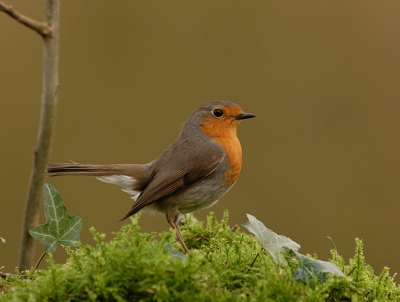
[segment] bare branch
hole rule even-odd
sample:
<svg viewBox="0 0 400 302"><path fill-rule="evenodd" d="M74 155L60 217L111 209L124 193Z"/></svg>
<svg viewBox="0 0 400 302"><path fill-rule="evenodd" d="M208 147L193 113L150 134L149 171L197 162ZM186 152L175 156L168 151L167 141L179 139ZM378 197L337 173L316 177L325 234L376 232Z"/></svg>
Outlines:
<svg viewBox="0 0 400 302"><path fill-rule="evenodd" d="M50 154L54 131L59 88L58 64L59 60L59 44L60 0L45 0L45 19L47 23L52 29L51 35L43 35L43 73L42 94L40 120L38 135L36 145L34 149L34 158L25 205L25 211L22 229L19 262L20 271L30 269L33 264L35 249L35 240L29 235L28 231L33 227L38 225L42 201L42 190L45 178L45 167L48 162Z"/></svg>
<svg viewBox="0 0 400 302"><path fill-rule="evenodd" d="M46 36L50 34L51 30L49 26L45 23L34 20L14 10L14 8L10 5L5 4L4 2L0 1L0 11L4 12L19 22L28 27L34 30L42 36Z"/></svg>

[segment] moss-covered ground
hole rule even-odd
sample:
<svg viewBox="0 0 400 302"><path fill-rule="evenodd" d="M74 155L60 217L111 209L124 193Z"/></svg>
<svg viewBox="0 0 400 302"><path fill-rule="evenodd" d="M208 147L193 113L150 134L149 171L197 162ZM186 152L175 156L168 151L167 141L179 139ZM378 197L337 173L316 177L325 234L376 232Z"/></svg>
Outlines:
<svg viewBox="0 0 400 302"><path fill-rule="evenodd" d="M210 214L205 225L196 220L187 219L180 229L191 252L187 255L183 255L172 231L159 234L141 232L138 223L139 215L134 217L129 225L125 225L110 241L106 241L103 235L92 229L96 245L81 245L77 248L66 248L69 255L67 264L56 264L51 257L47 256L47 269L37 271L29 278L11 276L0 281L1 290L0 301L283 301L400 301L400 290L386 268L379 276L375 275L373 269L365 263L361 241L356 239L355 256L347 262L333 250L331 261L342 270L346 277L342 278L328 275L324 282L315 277L312 281L307 283L294 279L294 273L298 265L296 259L286 255L287 265L281 265L273 262L269 253L263 250L255 237L239 227L231 228L228 224L227 212L222 221L218 222L213 214Z"/></svg>

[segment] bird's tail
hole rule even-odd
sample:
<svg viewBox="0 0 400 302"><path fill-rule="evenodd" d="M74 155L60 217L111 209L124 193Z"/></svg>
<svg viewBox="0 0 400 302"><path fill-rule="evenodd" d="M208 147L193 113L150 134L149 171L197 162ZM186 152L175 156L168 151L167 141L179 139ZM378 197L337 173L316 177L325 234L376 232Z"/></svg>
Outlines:
<svg viewBox="0 0 400 302"><path fill-rule="evenodd" d="M47 165L47 172L52 176L76 175L79 176L95 176L101 181L108 183L115 184L121 187L123 191L133 196L132 199L136 200L151 176L149 175L148 170L150 164L145 165L135 164L112 164L104 165L71 163L55 163Z"/></svg>
<svg viewBox="0 0 400 302"><path fill-rule="evenodd" d="M132 164L108 164L104 165L92 164L66 163L53 163L47 165L47 172L52 176L76 175L79 176L97 176L126 175L135 177L139 174L144 172L146 168L146 165Z"/></svg>

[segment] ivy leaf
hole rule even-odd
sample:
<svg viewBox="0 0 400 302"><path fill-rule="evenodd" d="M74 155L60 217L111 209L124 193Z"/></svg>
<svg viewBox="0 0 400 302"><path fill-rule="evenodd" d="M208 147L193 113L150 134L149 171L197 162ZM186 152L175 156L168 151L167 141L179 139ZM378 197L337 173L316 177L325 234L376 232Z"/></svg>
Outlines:
<svg viewBox="0 0 400 302"><path fill-rule="evenodd" d="M337 266L330 262L318 260L312 258L298 253L300 245L288 238L282 235L278 235L264 226L262 222L258 221L254 216L247 214L249 221L242 224L243 226L256 236L260 244L271 254L272 258L275 262L284 263L286 264L282 254L292 257L296 256L299 266L294 273L295 280L301 280L307 283L313 283L313 276L317 276L320 281L325 282L327 273L341 277L345 277L342 271Z"/></svg>
<svg viewBox="0 0 400 302"><path fill-rule="evenodd" d="M57 247L57 242L63 245L70 246L74 246L76 241L80 241L80 232L83 226L82 219L78 216L70 216L67 212L65 205L63 202L61 197L52 185L48 184L44 184L44 208L46 220L46 224L35 227L29 230L29 234L35 239L44 245L45 245L45 252L49 252L51 253L55 251Z"/></svg>
<svg viewBox="0 0 400 302"><path fill-rule="evenodd" d="M337 266L330 262L326 261L317 260L299 253L295 252L299 265L294 274L295 280L301 280L307 283L312 283L314 274L318 277L320 281L325 282L327 273L341 277L345 277L344 273Z"/></svg>
<svg viewBox="0 0 400 302"><path fill-rule="evenodd" d="M261 221L257 220L253 215L247 214L249 221L242 224L243 228L244 227L256 236L259 242L265 250L266 249L271 255L272 259L276 262L285 263L285 261L281 253L283 247L286 247L293 250L293 251L297 251L301 246L289 238L282 235L279 235L267 228L265 226Z"/></svg>

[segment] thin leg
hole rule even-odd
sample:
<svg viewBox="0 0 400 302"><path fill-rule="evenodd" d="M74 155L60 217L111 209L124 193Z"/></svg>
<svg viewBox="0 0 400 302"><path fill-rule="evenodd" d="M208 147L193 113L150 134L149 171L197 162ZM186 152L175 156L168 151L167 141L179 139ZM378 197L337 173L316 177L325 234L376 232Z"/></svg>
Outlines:
<svg viewBox="0 0 400 302"><path fill-rule="evenodd" d="M176 235L178 240L181 244L185 252L185 253L189 253L189 249L187 247L184 241L176 224L177 219L179 216L174 217L173 221L172 219L170 219L167 215L167 221L170 225L176 232Z"/></svg>

